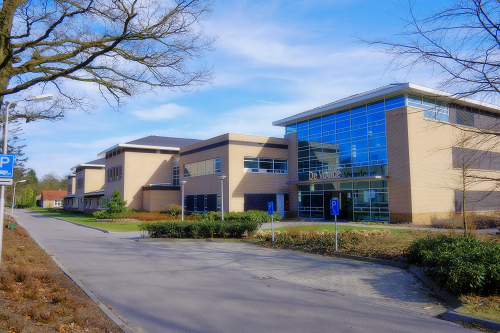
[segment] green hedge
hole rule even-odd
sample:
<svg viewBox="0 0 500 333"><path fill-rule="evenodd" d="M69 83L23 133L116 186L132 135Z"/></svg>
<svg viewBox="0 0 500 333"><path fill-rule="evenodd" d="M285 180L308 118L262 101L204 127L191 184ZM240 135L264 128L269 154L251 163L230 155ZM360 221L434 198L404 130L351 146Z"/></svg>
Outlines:
<svg viewBox="0 0 500 333"><path fill-rule="evenodd" d="M277 248L284 247L295 247L304 248L310 250L314 253L325 253L330 254L335 252L335 243L334 232L328 232L330 233L318 234L306 234L292 235L285 233L275 233L275 240L272 246ZM361 246L366 239L366 236L353 230L347 229L337 233L337 242L338 248L346 248L353 249L359 246ZM273 236L269 233L267 233L258 237L260 239L267 242L271 242Z"/></svg>
<svg viewBox="0 0 500 333"><path fill-rule="evenodd" d="M500 291L500 245L491 243L482 242L469 235L453 237L441 235L436 237L419 240L412 243L405 254L409 262L424 267L427 273L437 281L441 286L446 288L456 294L460 294L468 292L475 292L483 294L492 294Z"/></svg>
<svg viewBox="0 0 500 333"><path fill-rule="evenodd" d="M258 229L260 223L249 221L225 221L224 222L220 221L174 221L150 223L146 223L141 226L141 229L147 231L150 238L242 238L246 233L250 235Z"/></svg>
<svg viewBox="0 0 500 333"><path fill-rule="evenodd" d="M271 222L271 217L266 211L256 210L249 210L244 212L230 212L224 213L224 221L232 222L243 221L248 221L252 222L261 223ZM221 221L221 212L208 212L206 213L193 213L190 215L199 220L212 221ZM274 221L279 221L283 218L278 212L274 212L273 217Z"/></svg>

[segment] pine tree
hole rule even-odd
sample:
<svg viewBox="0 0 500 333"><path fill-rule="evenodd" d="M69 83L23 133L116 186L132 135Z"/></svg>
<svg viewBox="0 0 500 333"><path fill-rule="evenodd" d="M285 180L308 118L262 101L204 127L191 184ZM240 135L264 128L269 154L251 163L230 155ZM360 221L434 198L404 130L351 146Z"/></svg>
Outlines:
<svg viewBox="0 0 500 333"><path fill-rule="evenodd" d="M118 188L114 188L116 189L112 192L112 197L107 205L107 209L106 210L109 215L109 217L113 219L122 218L125 214L127 211L126 205L127 203L123 198L121 194L121 192Z"/></svg>

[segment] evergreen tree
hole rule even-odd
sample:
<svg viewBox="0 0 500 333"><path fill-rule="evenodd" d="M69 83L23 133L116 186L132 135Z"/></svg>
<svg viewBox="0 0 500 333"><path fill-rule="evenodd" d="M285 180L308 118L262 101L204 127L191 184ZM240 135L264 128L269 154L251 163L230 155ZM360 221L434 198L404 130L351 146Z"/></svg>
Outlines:
<svg viewBox="0 0 500 333"><path fill-rule="evenodd" d="M115 219L124 217L127 210L126 206L127 202L122 198L121 192L118 188L114 188L116 189L112 192L112 197L107 205L107 209L106 210L109 215L110 218Z"/></svg>
<svg viewBox="0 0 500 333"><path fill-rule="evenodd" d="M36 192L34 192L29 186L22 191L21 200L21 207L23 208L27 208L36 207Z"/></svg>

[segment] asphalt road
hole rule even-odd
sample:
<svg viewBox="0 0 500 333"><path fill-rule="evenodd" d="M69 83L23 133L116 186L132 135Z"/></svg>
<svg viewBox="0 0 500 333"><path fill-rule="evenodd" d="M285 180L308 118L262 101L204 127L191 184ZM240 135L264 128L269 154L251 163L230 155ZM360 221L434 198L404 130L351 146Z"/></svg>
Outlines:
<svg viewBox="0 0 500 333"><path fill-rule="evenodd" d="M132 238L136 233L105 233L23 210L15 210L19 223L26 228L39 244L56 257L135 332L197 332L201 333L242 332L342 332L398 332L470 332L463 327L432 317L445 309L432 295L411 276L401 269L341 259L329 258L293 252L260 248L240 243L188 242L138 242Z"/></svg>

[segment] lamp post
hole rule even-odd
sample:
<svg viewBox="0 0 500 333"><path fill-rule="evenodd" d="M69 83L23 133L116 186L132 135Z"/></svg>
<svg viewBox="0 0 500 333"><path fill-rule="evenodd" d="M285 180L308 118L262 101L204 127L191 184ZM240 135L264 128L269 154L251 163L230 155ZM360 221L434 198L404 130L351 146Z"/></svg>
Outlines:
<svg viewBox="0 0 500 333"><path fill-rule="evenodd" d="M181 220L184 221L184 186L187 182L186 180L182 180L180 181L181 187L181 217L182 215Z"/></svg>
<svg viewBox="0 0 500 333"><path fill-rule="evenodd" d="M8 150L8 125L9 111L12 105L18 102L23 101L44 101L52 99L52 94L43 94L45 95L40 95L29 97L12 101L8 105L5 112L4 125L4 129L3 154L7 154ZM2 244L4 223L5 207L5 185L1 185L0 188L0 263L1 265L1 260Z"/></svg>
<svg viewBox="0 0 500 333"><path fill-rule="evenodd" d="M221 220L224 221L224 217L223 196L223 181L226 177L225 175L221 174L219 174L218 177L220 178L221 182Z"/></svg>
<svg viewBox="0 0 500 333"><path fill-rule="evenodd" d="M18 181L14 183L13 192L11 207L11 216L13 216L13 211L15 203L15 198L16 184L19 183L23 183L27 181L25 180L21 180L19 181Z"/></svg>

